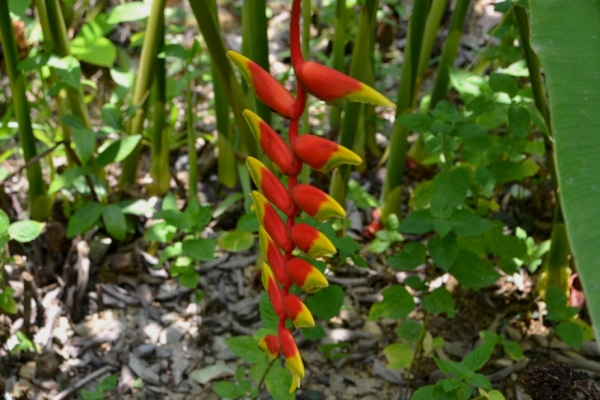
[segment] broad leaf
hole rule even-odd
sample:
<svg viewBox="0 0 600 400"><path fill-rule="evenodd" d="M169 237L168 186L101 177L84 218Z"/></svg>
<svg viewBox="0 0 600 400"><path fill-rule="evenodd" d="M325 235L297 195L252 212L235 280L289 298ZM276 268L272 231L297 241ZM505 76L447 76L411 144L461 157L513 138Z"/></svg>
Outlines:
<svg viewBox="0 0 600 400"><path fill-rule="evenodd" d="M31 220L25 220L23 221L18 221L11 224L8 228L8 233L10 238L19 242L24 243L29 242L37 238L42 232L46 224Z"/></svg>
<svg viewBox="0 0 600 400"><path fill-rule="evenodd" d="M600 80L597 75L600 62L600 10L597 3L592 1L551 2L544 0L529 0L533 44L539 56L546 80L552 126L554 134L556 162L562 208L577 269L586 296L586 300L596 333L596 337L600 337L600 270L598 266L598 238L600 234L600 183L598 176L600 169L600 136L597 131L600 124Z"/></svg>
<svg viewBox="0 0 600 400"><path fill-rule="evenodd" d="M383 300L372 305L369 316L369 320L376 320L380 318L400 319L406 317L414 308L415 303L413 298L403 286L395 285L390 287L382 292Z"/></svg>
<svg viewBox="0 0 600 400"><path fill-rule="evenodd" d="M76 212L69 220L67 228L67 238L71 238L77 235L84 233L95 225L102 214L103 209L103 205L96 202L92 202L87 204Z"/></svg>

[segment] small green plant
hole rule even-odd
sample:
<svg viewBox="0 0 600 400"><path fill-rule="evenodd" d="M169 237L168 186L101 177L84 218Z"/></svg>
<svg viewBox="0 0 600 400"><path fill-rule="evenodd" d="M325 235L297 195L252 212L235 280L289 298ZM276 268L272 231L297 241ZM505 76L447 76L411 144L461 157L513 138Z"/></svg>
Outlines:
<svg viewBox="0 0 600 400"><path fill-rule="evenodd" d="M579 349L583 341L594 339L594 334L592 328L584 321L575 319L581 310L579 307L569 307L566 295L559 289L554 286L549 286L546 293L546 302L548 314L546 315L546 319L557 323L556 332L559 338L575 349Z"/></svg>
<svg viewBox="0 0 600 400"><path fill-rule="evenodd" d="M80 393L83 400L100 400L105 399L111 397L108 393L116 388L118 381L117 375L109 375L100 382L100 384L96 386L94 392L86 389L82 389Z"/></svg>

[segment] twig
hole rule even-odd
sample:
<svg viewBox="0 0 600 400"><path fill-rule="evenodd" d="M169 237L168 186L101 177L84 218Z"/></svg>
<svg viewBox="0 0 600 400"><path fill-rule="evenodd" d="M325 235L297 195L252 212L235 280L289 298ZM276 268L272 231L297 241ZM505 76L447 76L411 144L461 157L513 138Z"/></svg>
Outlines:
<svg viewBox="0 0 600 400"><path fill-rule="evenodd" d="M114 370L114 366L107 365L91 373L85 377L61 392L52 399L55 400L61 400L65 399L85 385L91 381L101 376L110 371Z"/></svg>
<svg viewBox="0 0 600 400"><path fill-rule="evenodd" d="M27 168L31 166L50 153L60 145L65 143L63 141L58 141L53 147L49 148L42 152L37 154L33 157L28 160L25 164L20 167L15 171L7 176L0 182L0 186L3 185L13 177L21 173L22 170Z"/></svg>
<svg viewBox="0 0 600 400"><path fill-rule="evenodd" d="M258 393L256 397L253 397L253 400L257 398L259 393L260 393L260 389L266 378L267 373L269 372L272 366L277 359L278 361L278 358L274 358L269 364L257 386L258 391L256 392Z"/></svg>
<svg viewBox="0 0 600 400"><path fill-rule="evenodd" d="M411 362L407 377L406 386L405 398L408 398L408 394L410 389L411 383L411 377L413 373L413 368L415 368L415 376L418 371L418 368L423 348L423 343L427 329L426 327L430 311L426 310L424 316L422 329L417 343L417 347L412 361Z"/></svg>

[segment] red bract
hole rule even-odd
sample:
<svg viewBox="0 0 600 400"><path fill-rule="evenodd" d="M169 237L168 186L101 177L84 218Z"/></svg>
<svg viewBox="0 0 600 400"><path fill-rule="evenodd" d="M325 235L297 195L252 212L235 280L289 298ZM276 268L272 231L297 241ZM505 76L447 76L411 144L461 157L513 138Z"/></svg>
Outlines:
<svg viewBox="0 0 600 400"><path fill-rule="evenodd" d="M252 192L257 217L260 223L259 232L260 247L267 261L262 267L262 282L279 320L278 335L268 335L257 344L269 357L274 358L282 351L285 357L287 367L292 373L291 393L298 387L305 372L303 363L292 334L286 327L288 317L297 328L314 326L314 320L309 310L299 297L288 292L294 283L307 293L313 293L328 285L327 279L321 272L306 260L292 257L292 251L297 247L311 259L335 253L337 249L326 236L315 228L306 224L296 223L296 217L300 209L318 221L330 218L342 218L346 216L343 207L321 190L306 184L298 184L298 175L304 163L317 170L326 173L343 164L358 165L363 161L354 152L334 142L312 135L298 136L299 119L306 108L306 91L327 102L355 101L393 107L393 103L370 87L348 76L327 67L303 59L300 44L299 24L301 0L293 0L290 30L290 43L291 57L298 84L296 98L280 83L254 62L239 54L231 51L227 54L244 76L250 87L261 101L289 120L288 144L263 120L251 110L245 110L244 115L258 143L279 172L289 176L287 189L278 181L276 176L258 159L249 157L247 161L251 175L259 191ZM270 204L272 203L288 217L285 223ZM281 254L280 248L286 253Z"/></svg>

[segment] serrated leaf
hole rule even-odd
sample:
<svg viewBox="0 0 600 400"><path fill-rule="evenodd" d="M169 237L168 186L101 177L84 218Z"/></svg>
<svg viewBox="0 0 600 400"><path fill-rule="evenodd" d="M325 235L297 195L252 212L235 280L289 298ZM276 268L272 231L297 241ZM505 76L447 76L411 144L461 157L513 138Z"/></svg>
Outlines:
<svg viewBox="0 0 600 400"><path fill-rule="evenodd" d="M498 184L514 181L518 181L527 177L535 175L538 171L539 167L533 160L527 159L521 163L517 163L512 161L504 160L497 161L491 164L489 168L494 175Z"/></svg>
<svg viewBox="0 0 600 400"><path fill-rule="evenodd" d="M455 261L457 257L459 250L456 238L453 234L449 234L440 239L441 238L433 238L429 239L427 246L431 257L437 267L438 267L445 271L448 271Z"/></svg>
<svg viewBox="0 0 600 400"><path fill-rule="evenodd" d="M444 287L439 287L424 297L422 301L422 305L425 310L429 310L434 315L446 312L449 318L454 318L455 316L454 301L449 291Z"/></svg>
<svg viewBox="0 0 600 400"><path fill-rule="evenodd" d="M270 301L268 295L265 291L262 291L260 300L259 305L260 318L264 328L270 329L276 331L277 331L278 327L279 319L276 314Z"/></svg>
<svg viewBox="0 0 600 400"><path fill-rule="evenodd" d="M415 234L420 234L425 233L433 229L432 221L433 223L433 218L429 209L421 209L423 210L418 210L411 213L400 223L399 229L401 232Z"/></svg>
<svg viewBox="0 0 600 400"><path fill-rule="evenodd" d="M236 228L241 231L248 232L256 233L259 227L259 223L255 213L245 214L239 219L236 224Z"/></svg>
<svg viewBox="0 0 600 400"><path fill-rule="evenodd" d="M336 285L331 285L320 290L306 299L306 305L313 314L319 318L324 320L328 320L338 315L339 312L343 304L344 298L344 292L340 286Z"/></svg>
<svg viewBox="0 0 600 400"><path fill-rule="evenodd" d="M196 260L203 261L209 261L214 259L215 250L216 246L216 240L212 239L198 238L200 239L195 239L185 240L182 244L182 249L185 254L192 258Z"/></svg>
<svg viewBox="0 0 600 400"><path fill-rule="evenodd" d="M421 133L428 132L433 120L431 117L426 114L416 113L418 114L407 114L400 117L399 118L400 123L412 131Z"/></svg>
<svg viewBox="0 0 600 400"><path fill-rule="evenodd" d="M403 271L411 270L425 263L427 249L421 242L410 242L405 245L400 253L387 258L387 264L392 268Z"/></svg>
<svg viewBox="0 0 600 400"><path fill-rule="evenodd" d="M387 346L383 349L383 353L388 360L388 365L387 363L386 368L391 369L400 369L407 368L412 362L414 355L413 350L408 346L404 344L398 343L394 343Z"/></svg>
<svg viewBox="0 0 600 400"><path fill-rule="evenodd" d="M381 318L399 319L404 318L413 310L415 304L412 295L402 286L398 285L394 285L382 292L383 300L372 305L369 315L369 320L377 320Z"/></svg>
<svg viewBox="0 0 600 400"><path fill-rule="evenodd" d="M407 341L411 343L415 342L420 336L423 329L421 323L415 320L409 318L405 318L397 327L396 332L398 337Z"/></svg>
<svg viewBox="0 0 600 400"><path fill-rule="evenodd" d="M436 175L434 179L434 183L439 192L443 193L447 198L449 205L456 207L461 205L464 203L469 187L469 172L464 168L459 167L451 170L442 172Z"/></svg>
<svg viewBox="0 0 600 400"><path fill-rule="evenodd" d="M492 285L500 278L500 274L496 271L495 271L491 262L482 260L475 254L469 251L464 250L460 250L454 265L450 268L450 272L459 282L462 286L476 290Z"/></svg>
<svg viewBox="0 0 600 400"><path fill-rule="evenodd" d="M566 343L577 350L580 348L583 341L583 331L579 325L573 322L562 322L557 326L556 331L559 337Z"/></svg>
<svg viewBox="0 0 600 400"><path fill-rule="evenodd" d="M513 106L509 108L508 115L509 129L515 134L521 137L525 137L529 132L531 121L531 117L529 112L526 108L517 106Z"/></svg>
<svg viewBox="0 0 600 400"><path fill-rule="evenodd" d="M257 343L251 336L238 336L226 340L225 343L227 346L235 355L244 360L253 363L257 363L263 361L265 357L264 353L258 348Z"/></svg>
<svg viewBox="0 0 600 400"><path fill-rule="evenodd" d="M235 383L226 381L221 381L213 385L213 389L218 396L223 399L238 399L238 387Z"/></svg>
<svg viewBox="0 0 600 400"><path fill-rule="evenodd" d="M290 394L290 389L292 382L292 376L290 371L281 367L280 363L274 363L265 378L265 384L269 393L273 399L282 400L293 400L296 396L295 392Z"/></svg>
<svg viewBox="0 0 600 400"><path fill-rule="evenodd" d="M459 236L477 236L482 234L493 228L494 224L488 220L465 210L456 210L452 216L451 220L453 224L453 231Z"/></svg>

